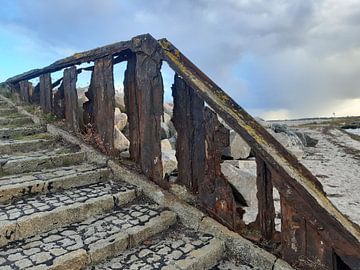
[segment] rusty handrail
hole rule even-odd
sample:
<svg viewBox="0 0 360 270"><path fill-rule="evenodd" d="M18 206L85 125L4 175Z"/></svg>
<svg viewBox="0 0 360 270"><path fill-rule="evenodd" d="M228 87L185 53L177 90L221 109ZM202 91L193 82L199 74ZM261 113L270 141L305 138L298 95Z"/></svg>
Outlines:
<svg viewBox="0 0 360 270"><path fill-rule="evenodd" d="M161 60L166 61L169 65L215 112L249 144L259 158L272 170L276 172L272 180L281 193L295 192L301 199L301 205L292 205L303 217L313 225L332 246L336 253L354 256L360 255L360 230L358 225L353 223L336 208L326 196L321 184L313 174L304 166L282 145L275 139L250 115L166 39L156 40L149 34L145 34L133 38L129 41L120 42L77 54L57 61L47 67L26 72L8 79L7 83L15 84L46 74L86 62L95 61L111 56L118 56L117 61L127 60L128 53L142 53L152 58L154 53L160 54ZM337 234L337 240L332 239L332 233ZM142 43L147 43L144 47Z"/></svg>

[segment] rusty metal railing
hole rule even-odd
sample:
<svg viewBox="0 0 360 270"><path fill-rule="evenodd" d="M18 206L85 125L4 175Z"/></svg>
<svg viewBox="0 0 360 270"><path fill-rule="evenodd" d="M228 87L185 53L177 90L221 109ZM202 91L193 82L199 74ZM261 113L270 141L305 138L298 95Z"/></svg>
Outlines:
<svg viewBox="0 0 360 270"><path fill-rule="evenodd" d="M243 233L248 229L242 220L243 210L237 201L229 184L221 171L221 149L228 145L229 132L217 119L217 114L250 145L256 157L257 169L258 216L250 228L260 234L259 240L272 241L281 241L281 256L293 265L305 269L359 269L360 261L360 231L358 225L354 224L332 205L322 188L321 183L309 171L242 108L166 39L157 41L151 35L146 34L125 42L121 42L74 55L58 61L47 67L27 72L7 80L20 94L24 101L38 104L46 111L52 111L65 118L69 126L78 131L83 129L85 125L91 125L104 150L113 154L114 144L113 138L114 102L113 65L123 61L128 61L124 84L125 100L129 122L130 155L148 178L163 187L168 188L168 181L163 176L161 159L160 132L160 123L163 112L163 85L160 68L164 60L176 73L172 90L174 98L174 114L173 121L178 134L176 150L178 161L178 183L183 184L197 196L208 213L233 230ZM80 115L77 107L76 76L83 70L75 66L86 62L94 62L94 66L85 69L92 71L91 82L86 96L89 100L84 104L84 116ZM272 194L274 186L280 192L282 231L276 232L274 223L275 213ZM52 85L50 73L64 69L64 77ZM40 76L40 83L34 87L27 81ZM57 94L52 95L52 89L61 83Z"/></svg>

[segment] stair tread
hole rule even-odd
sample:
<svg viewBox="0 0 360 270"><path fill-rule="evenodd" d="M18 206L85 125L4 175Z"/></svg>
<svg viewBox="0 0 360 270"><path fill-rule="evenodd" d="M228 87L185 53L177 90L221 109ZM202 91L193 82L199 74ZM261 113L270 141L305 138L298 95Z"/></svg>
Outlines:
<svg viewBox="0 0 360 270"><path fill-rule="evenodd" d="M198 232L182 227L175 229L171 229L164 233L155 236L147 240L141 245L123 252L122 254L107 261L88 268L88 270L104 270L127 269L206 269L212 266L205 267L206 264L212 264L211 261L215 263L220 255L223 251L222 243L211 235ZM179 268L190 264L193 268ZM210 261L206 263L201 261L205 259Z"/></svg>
<svg viewBox="0 0 360 270"><path fill-rule="evenodd" d="M21 152L9 154L2 155L1 158L3 160L7 160L8 162L12 161L16 161L40 158L42 158L59 155L74 153L79 152L79 149L72 146L60 146L62 147L57 147L35 151L33 151L25 153Z"/></svg>
<svg viewBox="0 0 360 270"><path fill-rule="evenodd" d="M61 207L65 207L73 205L77 203L84 203L92 199L99 198L106 195L111 195L116 193L125 192L132 190L135 190L135 187L122 182L112 182L102 182L83 187L66 190L59 192L46 194L42 194L35 196L28 196L20 199L12 204L4 205L0 205L0 224L3 222L15 222L20 219L26 218L28 216L35 214L45 213Z"/></svg>
<svg viewBox="0 0 360 270"><path fill-rule="evenodd" d="M110 170L106 167L85 163L79 165L64 167L58 167L51 169L46 169L39 171L14 175L4 176L0 178L0 203L10 203L23 197L32 194L56 192L60 190L64 190L88 185L105 181L110 174Z"/></svg>
<svg viewBox="0 0 360 270"><path fill-rule="evenodd" d="M7 245L6 247L0 249L0 269L7 269L4 267L20 267L17 269L22 269L26 267L42 266L46 269L51 266L60 256L64 256L77 250L85 250L88 256L97 249L104 246L104 241L110 246L119 235L131 234L135 227L139 231L141 227L148 226L150 221L163 222L159 217L165 212L169 212L157 205L145 203L141 204L133 205L116 210L108 214L100 214L81 222L76 223L57 229L52 230L49 232ZM125 236L125 241L128 241Z"/></svg>
<svg viewBox="0 0 360 270"><path fill-rule="evenodd" d="M44 181L51 181L57 178L73 175L83 174L85 173L102 169L107 169L103 167L95 164L87 163L82 164L69 166L63 166L49 169L45 169L28 173L25 173L0 177L0 189L6 188L6 186L18 184L23 184L39 180Z"/></svg>
<svg viewBox="0 0 360 270"><path fill-rule="evenodd" d="M224 259L220 261L219 261L217 265L210 269L213 270L261 270L260 268L249 266L248 265L237 262L234 260L228 259Z"/></svg>

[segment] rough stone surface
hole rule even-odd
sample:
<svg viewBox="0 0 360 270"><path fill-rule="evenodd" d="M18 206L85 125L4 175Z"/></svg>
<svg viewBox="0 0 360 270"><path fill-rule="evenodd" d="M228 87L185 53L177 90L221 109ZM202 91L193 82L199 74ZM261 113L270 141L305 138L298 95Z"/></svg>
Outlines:
<svg viewBox="0 0 360 270"><path fill-rule="evenodd" d="M221 242L215 239L212 235L197 233L193 231L183 228L180 230L169 230L167 234L161 236L157 236L150 239L144 244L136 248L128 250L121 255L106 262L89 269L103 270L128 269L196 269L198 270L211 268L221 256L223 251L223 246Z"/></svg>
<svg viewBox="0 0 360 270"><path fill-rule="evenodd" d="M162 151L162 156L163 172L164 176L166 175L170 175L173 171L177 169L178 161L177 163L176 152L175 150L164 150L166 151Z"/></svg>
<svg viewBox="0 0 360 270"><path fill-rule="evenodd" d="M118 151L123 151L128 150L130 146L130 142L125 136L118 128L116 125L114 128L114 145L115 149L120 150Z"/></svg>
<svg viewBox="0 0 360 270"><path fill-rule="evenodd" d="M117 182L115 183L99 183L76 189L66 190L60 193L49 194L32 197L25 197L11 204L5 205L0 205L0 247L10 242L40 233L50 229L81 220L103 211L108 211L119 205L126 203L135 198L135 187L124 183Z"/></svg>
<svg viewBox="0 0 360 270"><path fill-rule="evenodd" d="M230 143L229 147L225 148L223 155L235 159L246 159L250 156L251 150L250 146L234 131L232 129L230 132Z"/></svg>
<svg viewBox="0 0 360 270"><path fill-rule="evenodd" d="M78 261L82 262L85 255L86 259L83 265L88 265L90 261L94 262L105 259L110 256L115 256L130 246L136 244L129 240L137 237L143 240L142 237L149 237L155 234L161 230L166 229L176 221L175 215L172 213L152 204L137 204L125 208L119 209L111 213L97 215L82 222L73 224L36 236L8 245L6 249L0 250L0 269L6 266L23 268L28 267L41 266L52 267L55 265L61 265L63 270L71 258L71 262Z"/></svg>
<svg viewBox="0 0 360 270"><path fill-rule="evenodd" d="M123 130L127 124L128 118L126 114L121 112L121 111L117 106L115 109L114 124L120 131L124 131Z"/></svg>

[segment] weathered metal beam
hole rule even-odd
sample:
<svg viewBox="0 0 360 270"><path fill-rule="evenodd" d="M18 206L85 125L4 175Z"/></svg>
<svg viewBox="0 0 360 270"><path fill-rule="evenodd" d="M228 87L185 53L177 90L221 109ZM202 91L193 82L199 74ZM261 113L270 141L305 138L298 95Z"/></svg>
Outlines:
<svg viewBox="0 0 360 270"><path fill-rule="evenodd" d="M257 189L258 209L258 213L256 222L260 229L262 237L266 240L272 240L275 232L275 221L274 223L275 215L275 211L273 197L273 188L271 170L261 158L257 156L256 160L257 168Z"/></svg>
<svg viewBox="0 0 360 270"><path fill-rule="evenodd" d="M190 190L195 193L198 191L198 182L203 182L205 170L205 133L204 110L204 103L192 89L176 74L174 78L174 83L172 87L172 93L174 100L173 118L172 120L177 132L176 151L176 155L178 163L178 175L177 182L186 186Z"/></svg>
<svg viewBox="0 0 360 270"><path fill-rule="evenodd" d="M77 76L77 71L75 66L64 70L63 91L64 89L65 112L65 117L67 125L71 128L76 132L80 131L80 117L78 103L78 98L76 86Z"/></svg>
<svg viewBox="0 0 360 270"><path fill-rule="evenodd" d="M212 110L205 106L204 115L206 135L205 137L206 143L206 156L205 175L203 181L199 181L199 195L202 205L212 217L218 220L230 228L236 231L241 230L244 226L242 218L244 211L236 202L230 185L221 171L221 159L223 148L228 146L230 142L229 137L229 130L222 125L219 121L216 114Z"/></svg>
<svg viewBox="0 0 360 270"><path fill-rule="evenodd" d="M114 149L114 123L115 101L115 92L113 76L113 65L111 56L106 57L102 58L95 61L94 71L92 72L91 81L88 91L85 94L89 100L84 103L84 111L87 115L85 124L90 123L95 133L93 135L99 137L100 141L95 138L101 150L111 154ZM74 84L74 77L72 80Z"/></svg>
<svg viewBox="0 0 360 270"><path fill-rule="evenodd" d="M65 117L65 109L64 90L64 83L62 83L58 88L56 92L54 93L53 98L53 111L56 116L62 119L63 118Z"/></svg>
<svg viewBox="0 0 360 270"><path fill-rule="evenodd" d="M161 117L163 114L163 96L164 92L161 71L161 59L158 53L158 45L156 40L153 39L137 40L137 52L128 59L128 67L125 74L124 89L126 107L129 121L130 153L132 159L139 164L144 174L150 179L163 187L167 187L168 183L164 179L161 158Z"/></svg>
<svg viewBox="0 0 360 270"><path fill-rule="evenodd" d="M40 105L43 111L48 113L51 112L52 112L52 102L53 98L52 89L51 77L49 73L45 73L47 74L42 74L40 77Z"/></svg>
<svg viewBox="0 0 360 270"><path fill-rule="evenodd" d="M226 122L231 127L244 138L244 139L263 160L284 178L283 180L292 188L292 192L299 194L302 198L300 211L303 216L321 225L323 229L319 232L337 252L337 254L350 263L355 259L359 263L360 245L360 231L358 226L354 224L348 219L337 209L332 204L325 194L319 181L291 154L277 141L252 117L232 99L167 40L163 39L158 42L163 49L164 58L173 69L210 105ZM334 241L329 237L325 237L330 232L334 232L337 236L338 241Z"/></svg>
<svg viewBox="0 0 360 270"><path fill-rule="evenodd" d="M23 101L29 103L33 88L31 83L27 81L22 81L19 83L20 91L20 96Z"/></svg>

